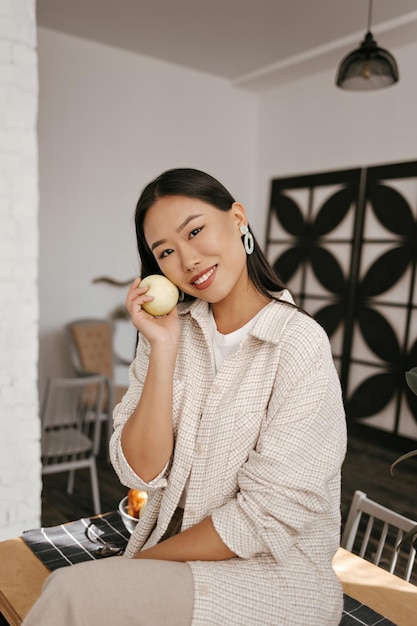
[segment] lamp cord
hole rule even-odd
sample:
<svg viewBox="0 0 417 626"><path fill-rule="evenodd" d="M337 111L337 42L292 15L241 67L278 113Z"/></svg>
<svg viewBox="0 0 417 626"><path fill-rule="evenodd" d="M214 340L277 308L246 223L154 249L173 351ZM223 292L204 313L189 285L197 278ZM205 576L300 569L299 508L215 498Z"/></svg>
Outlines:
<svg viewBox="0 0 417 626"><path fill-rule="evenodd" d="M368 15L368 27L367 29L369 33L371 28L372 14L372 8L373 0L369 0Z"/></svg>

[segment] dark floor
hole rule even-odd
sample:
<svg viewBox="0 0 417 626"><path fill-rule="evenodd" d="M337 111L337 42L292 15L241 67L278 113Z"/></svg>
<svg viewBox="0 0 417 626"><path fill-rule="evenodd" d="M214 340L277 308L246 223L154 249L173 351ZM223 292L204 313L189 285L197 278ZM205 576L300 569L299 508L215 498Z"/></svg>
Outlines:
<svg viewBox="0 0 417 626"><path fill-rule="evenodd" d="M393 477L390 473L390 465L399 456L398 452L350 435L347 454L344 462L342 474L342 500L341 507L343 524L346 519L354 491L359 488L371 498L392 509L413 519L417 519L417 459L410 459L397 466ZM66 494L66 474L57 474L44 477L44 487L42 497L42 526L51 526L93 514L92 505L91 488L88 470L79 470L76 474L74 493L70 495ZM121 485L108 461L104 444L98 462L98 469L102 507L103 512L115 510L119 502L127 493L127 488ZM412 580L417 584L417 573Z"/></svg>
<svg viewBox="0 0 417 626"><path fill-rule="evenodd" d="M347 453L342 470L342 519L345 521L354 491L358 489L364 491L372 499L383 505L411 518L417 520L417 458L412 458L397 465L392 476L390 472L390 465L399 457L401 453L357 437L350 436Z"/></svg>
<svg viewBox="0 0 417 626"><path fill-rule="evenodd" d="M41 522L42 526L52 526L94 514L89 469L76 470L73 494L69 495L66 491L68 473L52 474L43 476L42 506L42 515ZM127 494L127 488L121 485L107 457L107 454L102 444L102 451L98 459L97 466L102 513L117 509L119 501Z"/></svg>

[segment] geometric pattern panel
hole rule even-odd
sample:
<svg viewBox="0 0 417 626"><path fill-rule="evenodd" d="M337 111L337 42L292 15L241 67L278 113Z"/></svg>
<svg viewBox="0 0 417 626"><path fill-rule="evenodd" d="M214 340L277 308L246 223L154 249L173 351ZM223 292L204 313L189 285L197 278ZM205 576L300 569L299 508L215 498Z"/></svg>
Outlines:
<svg viewBox="0 0 417 626"><path fill-rule="evenodd" d="M266 240L266 254L274 268L296 297L298 303L324 327L329 336L342 385L348 422L358 432L384 433L394 438L417 439L417 399L409 390L405 381L405 371L417 365L417 162L396 164L283 178L272 181Z"/></svg>

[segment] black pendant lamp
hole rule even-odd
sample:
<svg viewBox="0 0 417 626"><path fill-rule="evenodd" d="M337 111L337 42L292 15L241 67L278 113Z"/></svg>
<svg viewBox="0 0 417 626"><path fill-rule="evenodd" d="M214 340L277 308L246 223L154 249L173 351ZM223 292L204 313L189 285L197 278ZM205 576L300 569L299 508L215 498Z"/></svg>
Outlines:
<svg viewBox="0 0 417 626"><path fill-rule="evenodd" d="M341 62L338 69L336 80L336 85L342 89L356 91L361 91L377 89L387 87L399 81L399 76L397 64L393 56L385 49L378 47L370 30L372 14L372 0L370 0L369 4L367 33L359 48L348 54Z"/></svg>

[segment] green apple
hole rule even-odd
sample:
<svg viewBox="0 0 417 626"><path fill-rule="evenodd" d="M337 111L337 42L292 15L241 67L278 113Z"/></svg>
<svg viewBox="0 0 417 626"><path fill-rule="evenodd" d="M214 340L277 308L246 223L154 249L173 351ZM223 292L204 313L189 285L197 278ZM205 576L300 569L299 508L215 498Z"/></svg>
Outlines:
<svg viewBox="0 0 417 626"><path fill-rule="evenodd" d="M140 287L148 286L149 288L145 295L153 296L154 300L145 303L141 306L146 312L155 317L163 316L169 313L177 304L179 296L178 288L168 279L164 275L154 274L146 277L140 282Z"/></svg>

